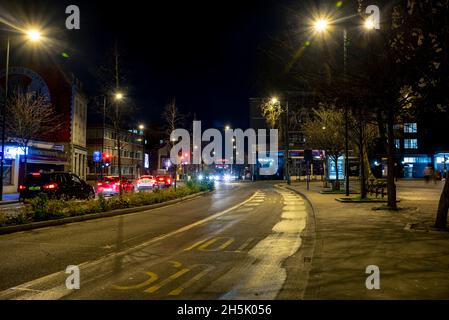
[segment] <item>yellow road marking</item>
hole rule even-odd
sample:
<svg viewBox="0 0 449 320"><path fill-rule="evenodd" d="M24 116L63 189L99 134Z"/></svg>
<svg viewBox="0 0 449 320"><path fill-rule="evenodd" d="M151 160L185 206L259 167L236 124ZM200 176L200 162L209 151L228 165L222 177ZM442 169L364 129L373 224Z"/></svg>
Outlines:
<svg viewBox="0 0 449 320"><path fill-rule="evenodd" d="M130 286L126 286L112 285L113 289L122 290L126 290L137 289L145 287L150 285L154 282L159 279L159 276L156 274L152 272L146 272L146 273L150 278L139 284Z"/></svg>
<svg viewBox="0 0 449 320"><path fill-rule="evenodd" d="M178 295L184 290L192 285L199 280L208 273L216 267L209 265L196 265L192 266L192 269L201 266L206 266L206 269L202 271L187 281L179 287L171 291L168 295Z"/></svg>
<svg viewBox="0 0 449 320"><path fill-rule="evenodd" d="M17 299L26 298L30 300L35 299L60 299L71 293L71 291L66 289L64 285L57 285L60 283L60 279L65 279L66 275L64 271L60 271L32 280L15 287L0 291L0 299ZM253 199L257 192L247 199L229 208L200 220L170 232L158 236L133 247L117 252L113 252L93 261L87 261L79 264L80 269L85 273L102 264L117 258L125 256L133 252L143 249L148 246L176 235L190 230L228 213L244 205ZM17 296L16 293L17 288L31 289L38 288L46 288L45 295L27 295ZM98 223L98 220L93 220L88 223ZM148 211L133 213L134 214L143 214ZM162 209L162 208L151 209L153 210ZM85 222L75 222L78 223L87 223ZM113 217L117 219L120 217Z"/></svg>
<svg viewBox="0 0 449 320"><path fill-rule="evenodd" d="M203 240L197 242L191 246L183 250L185 251L189 251L196 247L205 242L209 239L211 238L207 238Z"/></svg>
<svg viewBox="0 0 449 320"><path fill-rule="evenodd" d="M235 252L241 252L247 247L248 247L252 240L254 240L254 238L250 237L252 238L248 238Z"/></svg>
<svg viewBox="0 0 449 320"><path fill-rule="evenodd" d="M217 237L210 240L204 244L199 247L198 250L203 251L219 251L223 250L227 247L232 243L234 242L234 238L230 237ZM221 245L217 247L213 248L209 248L210 246L219 240L222 240L229 239Z"/></svg>
<svg viewBox="0 0 449 320"><path fill-rule="evenodd" d="M190 269L185 268L181 270L172 275L164 280L158 284L151 287L143 291L150 293L153 293L160 289L162 287L176 279L180 277L186 273L190 271Z"/></svg>

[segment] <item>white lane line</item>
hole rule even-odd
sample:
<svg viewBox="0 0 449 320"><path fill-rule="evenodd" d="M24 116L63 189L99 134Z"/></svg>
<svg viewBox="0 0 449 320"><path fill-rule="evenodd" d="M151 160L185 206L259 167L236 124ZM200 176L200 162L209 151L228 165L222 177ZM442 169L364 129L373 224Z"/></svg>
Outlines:
<svg viewBox="0 0 449 320"><path fill-rule="evenodd" d="M51 300L60 299L73 292L65 287L65 281L68 276L64 271L59 271L8 289L0 292L0 300L10 299L27 300ZM232 207L173 231L163 235L161 235L141 244L119 252L113 252L101 258L92 261L88 261L78 265L80 269L81 281L81 286L86 279L91 280L85 275L92 274L93 278L105 275L96 273L95 267L99 266L108 262L113 266L117 258L124 256L134 251L137 251L155 243L181 233L185 232L228 213L252 201L256 193L248 199Z"/></svg>
<svg viewBox="0 0 449 320"><path fill-rule="evenodd" d="M280 220L273 226L272 231L267 237L257 243L247 254L254 259L255 263L251 265L251 272L244 275L239 285L229 292L221 297L221 299L243 299L247 300L254 299L271 300L275 299L282 288L287 278L287 272L282 266L284 261L300 249L301 245L301 232L305 229L306 225L307 214L304 206L298 202L283 206ZM287 202L286 198L291 199L290 192L275 190L282 195L284 204Z"/></svg>

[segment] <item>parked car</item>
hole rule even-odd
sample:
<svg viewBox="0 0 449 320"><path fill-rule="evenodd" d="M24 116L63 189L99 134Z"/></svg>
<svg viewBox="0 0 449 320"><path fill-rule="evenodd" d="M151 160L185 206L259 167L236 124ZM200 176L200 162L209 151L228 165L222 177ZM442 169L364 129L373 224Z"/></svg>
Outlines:
<svg viewBox="0 0 449 320"><path fill-rule="evenodd" d="M118 176L106 176L101 180L97 182L97 193L105 195L115 195L120 193L120 186L124 192L130 192L134 191L134 187L133 183L129 180L125 178L122 177L122 180L120 184Z"/></svg>
<svg viewBox="0 0 449 320"><path fill-rule="evenodd" d="M163 175L159 175L161 176L156 176L156 182L155 187L158 188L167 188L171 186L173 182L173 181L172 177Z"/></svg>
<svg viewBox="0 0 449 320"><path fill-rule="evenodd" d="M23 183L19 187L20 196L18 197L22 200L32 198L41 193L46 193L50 198L63 199L67 200L71 198L84 199L91 199L95 198L95 193L94 188L76 175L72 173L62 172L56 172L42 173L38 172L26 175Z"/></svg>
<svg viewBox="0 0 449 320"><path fill-rule="evenodd" d="M155 177L151 175L142 175L137 181L136 185L136 189L137 191L144 190L152 189L155 187L156 181Z"/></svg>

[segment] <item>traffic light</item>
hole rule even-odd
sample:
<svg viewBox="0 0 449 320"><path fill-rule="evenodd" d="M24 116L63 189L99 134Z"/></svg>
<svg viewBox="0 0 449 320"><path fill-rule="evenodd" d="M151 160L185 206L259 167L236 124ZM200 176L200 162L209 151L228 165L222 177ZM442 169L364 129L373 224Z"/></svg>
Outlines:
<svg viewBox="0 0 449 320"><path fill-rule="evenodd" d="M105 167L106 167L110 166L111 162L111 158L112 158L110 154L103 154L103 160L102 158Z"/></svg>

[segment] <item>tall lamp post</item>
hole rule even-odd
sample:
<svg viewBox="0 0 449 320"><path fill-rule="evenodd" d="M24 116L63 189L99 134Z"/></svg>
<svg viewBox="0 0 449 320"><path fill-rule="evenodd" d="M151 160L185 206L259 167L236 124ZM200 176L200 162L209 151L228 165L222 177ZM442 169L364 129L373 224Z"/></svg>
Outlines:
<svg viewBox="0 0 449 320"><path fill-rule="evenodd" d="M284 152L285 152L284 157L284 173L287 184L291 185L291 181L289 165L289 126L288 122L289 116L289 108L288 101L287 99L285 106L284 113L283 111L284 117L284 126L283 124L284 130L285 149ZM274 97L271 99L271 103L274 107L274 105L279 104L281 107L281 102L278 98Z"/></svg>
<svg viewBox="0 0 449 320"><path fill-rule="evenodd" d="M345 105L344 109L345 127L345 193L347 197L350 193L349 182L349 108L347 98L345 94ZM343 80L346 86L347 84L347 72L349 44L349 39L347 29L345 26L343 29ZM328 30L330 25L330 21L322 18L315 21L313 26L314 30L318 33L323 33ZM375 24L373 19L366 19L363 27L367 30L371 30L375 29ZM336 170L338 170L338 166L337 164Z"/></svg>
<svg viewBox="0 0 449 320"><path fill-rule="evenodd" d="M5 78L5 94L3 106L2 111L1 128L2 132L1 137L1 151L0 174L0 201L3 200L3 190L4 182L3 184L4 168L4 163L5 161L4 156L5 146L6 132L5 134L6 128L6 117L8 97L9 74L10 52L10 38L8 35L6 45L6 55ZM33 29L24 32L28 40L33 42L37 42L41 40L41 33L37 30Z"/></svg>
<svg viewBox="0 0 449 320"><path fill-rule="evenodd" d="M115 101L116 105L115 129L116 133L116 139L117 149L118 161L117 165L118 169L119 183L119 193L120 197L121 197L123 193L122 185L121 154L120 136L119 119L119 113L118 108L119 102L123 100L124 96L122 92L116 92L114 96Z"/></svg>
<svg viewBox="0 0 449 320"><path fill-rule="evenodd" d="M145 133L144 135L145 126L142 124L139 125L139 130L141 131L142 153L142 161L141 172L141 176L145 174Z"/></svg>

